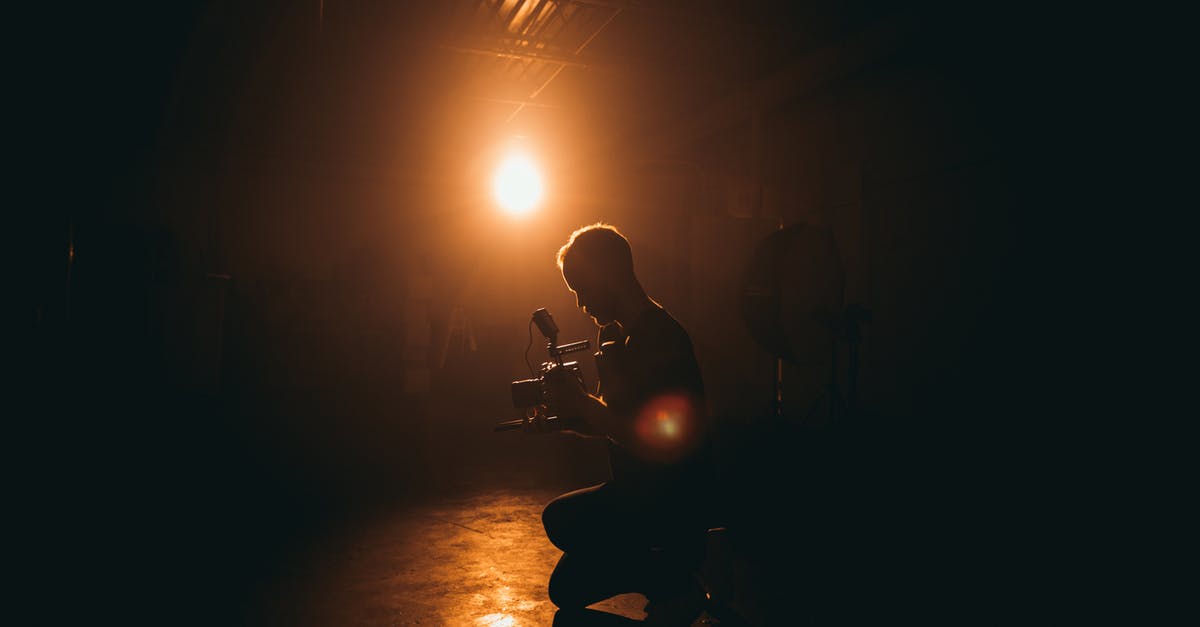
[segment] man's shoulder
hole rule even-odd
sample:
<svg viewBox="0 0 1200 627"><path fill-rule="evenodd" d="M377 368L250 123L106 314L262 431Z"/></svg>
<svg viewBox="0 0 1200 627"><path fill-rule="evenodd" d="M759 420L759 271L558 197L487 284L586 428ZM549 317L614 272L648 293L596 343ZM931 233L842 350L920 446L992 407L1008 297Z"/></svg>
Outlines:
<svg viewBox="0 0 1200 627"><path fill-rule="evenodd" d="M635 324L630 327L627 332L632 342L639 342L643 341L655 343L665 342L672 344L684 343L690 344L690 338L687 332L680 322L662 306L655 306L646 310L640 315Z"/></svg>

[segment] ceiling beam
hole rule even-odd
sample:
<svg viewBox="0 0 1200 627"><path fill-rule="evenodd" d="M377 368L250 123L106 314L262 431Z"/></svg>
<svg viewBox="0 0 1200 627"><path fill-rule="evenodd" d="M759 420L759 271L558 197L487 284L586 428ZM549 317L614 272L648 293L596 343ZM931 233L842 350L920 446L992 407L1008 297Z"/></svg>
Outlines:
<svg viewBox="0 0 1200 627"><path fill-rule="evenodd" d="M542 108L549 109L565 109L560 105L552 104L536 101L488 97L480 96L476 99L488 102L510 105L516 105L524 107Z"/></svg>
<svg viewBox="0 0 1200 627"><path fill-rule="evenodd" d="M617 16L621 13L621 9L616 9L611 14L600 26L596 29L578 46L574 49L572 54L576 56L580 54L598 35L608 27ZM545 81L542 85L528 96L528 100L532 101L540 95L567 66L561 64ZM517 106L515 110L510 114L505 123L511 123L514 118L525 108L524 104Z"/></svg>
<svg viewBox="0 0 1200 627"><path fill-rule="evenodd" d="M549 53L519 51L510 49L488 48L474 46L445 43L434 44L439 48L467 54L471 54L501 58L542 61L580 69L599 69L595 65L583 62L575 58Z"/></svg>

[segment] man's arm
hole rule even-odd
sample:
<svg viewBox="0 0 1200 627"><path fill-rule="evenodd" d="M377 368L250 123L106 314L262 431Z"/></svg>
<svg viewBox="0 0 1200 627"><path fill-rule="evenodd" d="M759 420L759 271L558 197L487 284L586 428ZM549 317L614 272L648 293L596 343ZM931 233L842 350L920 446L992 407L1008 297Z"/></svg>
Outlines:
<svg viewBox="0 0 1200 627"><path fill-rule="evenodd" d="M633 435L631 422L628 418L610 409L603 400L594 396L587 395L586 399L581 402L578 411L578 416L595 432L620 445L630 444Z"/></svg>
<svg viewBox="0 0 1200 627"><path fill-rule="evenodd" d="M609 408L601 398L588 394L573 376L552 376L548 380L552 405L568 420L566 430L584 437L604 437L619 444L630 443L633 434L631 421L625 416ZM583 428L572 428L572 424L579 425Z"/></svg>

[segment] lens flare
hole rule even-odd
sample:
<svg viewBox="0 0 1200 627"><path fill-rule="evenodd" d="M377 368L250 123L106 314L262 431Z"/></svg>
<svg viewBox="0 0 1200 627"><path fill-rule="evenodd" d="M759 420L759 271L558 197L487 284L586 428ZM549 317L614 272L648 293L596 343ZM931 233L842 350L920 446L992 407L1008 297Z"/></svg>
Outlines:
<svg viewBox="0 0 1200 627"><path fill-rule="evenodd" d="M680 394L664 394L653 399L645 404L638 413L633 427L637 438L636 447L644 457L655 461L666 462L678 459L694 450L700 439L703 426L696 404L688 396Z"/></svg>
<svg viewBox="0 0 1200 627"><path fill-rule="evenodd" d="M493 189L497 201L503 210L514 216L525 215L534 209L542 199L543 189L541 178L535 163L527 155L515 154L506 158L497 169L493 181Z"/></svg>

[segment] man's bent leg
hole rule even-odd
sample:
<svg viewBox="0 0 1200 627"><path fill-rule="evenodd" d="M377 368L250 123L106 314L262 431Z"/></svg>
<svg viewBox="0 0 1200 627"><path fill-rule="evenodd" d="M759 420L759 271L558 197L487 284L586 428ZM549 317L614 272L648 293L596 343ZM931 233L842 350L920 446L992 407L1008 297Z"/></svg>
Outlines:
<svg viewBox="0 0 1200 627"><path fill-rule="evenodd" d="M567 553L561 557L550 578L548 595L555 605L564 609L578 609L617 595L627 593L642 593L652 602L668 605L681 598L692 604L698 590L703 603L703 593L695 577L695 570L690 561L668 551L643 549L628 551L609 551L598 553Z"/></svg>
<svg viewBox="0 0 1200 627"><path fill-rule="evenodd" d="M548 586L550 599L557 606L564 609L578 609L619 594L632 591L637 582L632 580L629 561L619 556L628 551L626 538L614 537L614 532L622 526L617 523L621 509L614 501L612 491L602 484L560 495L543 509L542 520L547 536L554 545L564 552L553 572Z"/></svg>
<svg viewBox="0 0 1200 627"><path fill-rule="evenodd" d="M605 555L584 556L563 554L550 577L549 588L549 599L558 607L564 609L580 609L597 602L620 594L639 591L640 582L627 563Z"/></svg>
<svg viewBox="0 0 1200 627"><path fill-rule="evenodd" d="M563 494L550 502L543 510L542 520L548 539L563 552L599 553L603 551L602 547L611 543L610 535L613 528L614 504L605 483Z"/></svg>

